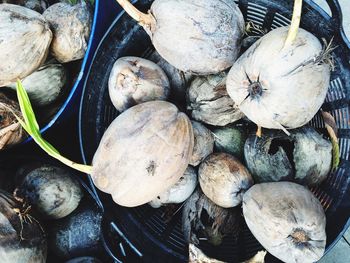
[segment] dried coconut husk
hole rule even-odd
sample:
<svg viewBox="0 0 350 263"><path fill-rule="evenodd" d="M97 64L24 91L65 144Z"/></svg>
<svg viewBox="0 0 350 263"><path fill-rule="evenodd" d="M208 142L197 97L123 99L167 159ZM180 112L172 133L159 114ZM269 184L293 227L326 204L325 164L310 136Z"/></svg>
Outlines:
<svg viewBox="0 0 350 263"><path fill-rule="evenodd" d="M190 164L194 166L196 166L200 164L205 158L213 152L214 146L214 138L210 130L206 128L203 124L200 123L195 121L191 121L194 133L194 146L192 156L190 160Z"/></svg>
<svg viewBox="0 0 350 263"><path fill-rule="evenodd" d="M226 72L221 73L216 75L211 75L203 77L197 77L192 81L187 93L187 109L191 111L191 115L193 119L215 126L224 126L240 119L245 115L238 109L238 105L231 99L226 90Z"/></svg>
<svg viewBox="0 0 350 263"><path fill-rule="evenodd" d="M224 70L232 66L239 54L241 43L244 33L244 19L240 10L234 1L230 0L198 0L194 1L182 0L157 0L153 2L148 13L143 13L138 10L127 0L117 0L127 13L139 23L149 35L155 48L163 58L175 67L183 71L201 75L215 74Z"/></svg>
<svg viewBox="0 0 350 263"><path fill-rule="evenodd" d="M0 93L0 150L8 148L21 142L26 136L26 134L22 127L16 118L14 114L18 116L22 116L18 103L11 99L7 97L4 93Z"/></svg>
<svg viewBox="0 0 350 263"><path fill-rule="evenodd" d="M189 242L198 245L201 238L206 239L211 244L215 246L220 245L224 236L229 235L238 236L239 230L239 210L234 208L226 209L219 206L214 203L207 197L205 195L200 188L198 188L185 203L183 210L182 223L185 239Z"/></svg>
<svg viewBox="0 0 350 263"><path fill-rule="evenodd" d="M186 99L186 91L193 77L193 75L187 72L187 73L180 70L176 68L170 64L164 59L163 59L157 51L155 51L149 56L151 57L147 58L154 62L162 68L169 80L171 89L170 92L170 96L171 100L173 100L182 105Z"/></svg>
<svg viewBox="0 0 350 263"><path fill-rule="evenodd" d="M27 207L17 201L8 193L0 190L0 231L1 235L0 244L1 263L19 263L17 262L25 263L42 263L46 262L47 248L47 243L45 234L40 224L30 213L30 207Z"/></svg>
<svg viewBox="0 0 350 263"><path fill-rule="evenodd" d="M0 87L5 86L27 76L39 68L46 59L52 38L52 33L47 22L42 15L37 12L21 6L9 4L0 4L0 60Z"/></svg>
<svg viewBox="0 0 350 263"><path fill-rule="evenodd" d="M81 59L84 57L87 47L91 29L92 17L90 9L88 5L85 1L81 1L79 4L73 5L66 3L57 3L46 9L43 15L49 23L54 35L54 37L51 46L51 53L60 63L65 63Z"/></svg>

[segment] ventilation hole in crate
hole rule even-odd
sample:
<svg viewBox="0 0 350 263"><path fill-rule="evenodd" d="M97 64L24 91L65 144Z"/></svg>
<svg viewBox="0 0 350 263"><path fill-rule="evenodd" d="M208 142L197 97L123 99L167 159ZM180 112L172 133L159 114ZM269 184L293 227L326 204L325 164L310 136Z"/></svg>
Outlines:
<svg viewBox="0 0 350 263"><path fill-rule="evenodd" d="M264 7L254 3L249 2L248 4L247 15L247 20L252 22L257 25L262 26L263 26L267 11L267 8Z"/></svg>
<svg viewBox="0 0 350 263"><path fill-rule="evenodd" d="M326 102L330 102L343 99L346 98L346 94L345 94L343 85L341 80L339 77L331 81L330 86L328 90L326 98Z"/></svg>
<svg viewBox="0 0 350 263"><path fill-rule="evenodd" d="M271 29L275 29L276 28L285 26L289 26L291 22L291 20L278 13L275 13L273 21L271 25Z"/></svg>

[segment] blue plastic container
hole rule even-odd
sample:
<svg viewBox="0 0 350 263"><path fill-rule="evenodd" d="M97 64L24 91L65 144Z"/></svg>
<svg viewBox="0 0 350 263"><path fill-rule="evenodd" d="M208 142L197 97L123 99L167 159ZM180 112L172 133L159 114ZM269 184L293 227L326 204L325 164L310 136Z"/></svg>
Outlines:
<svg viewBox="0 0 350 263"><path fill-rule="evenodd" d="M88 71L96 49L101 40L111 23L120 12L120 9L114 0L95 0L94 12L91 32L86 53L83 59L78 76L70 92L65 101L58 111L50 121L50 122L41 128L40 132L43 134L49 130L54 132L59 129L62 125L67 123L77 116L79 109L79 105L83 87L85 80L87 71ZM32 141L31 137L24 142L26 143Z"/></svg>

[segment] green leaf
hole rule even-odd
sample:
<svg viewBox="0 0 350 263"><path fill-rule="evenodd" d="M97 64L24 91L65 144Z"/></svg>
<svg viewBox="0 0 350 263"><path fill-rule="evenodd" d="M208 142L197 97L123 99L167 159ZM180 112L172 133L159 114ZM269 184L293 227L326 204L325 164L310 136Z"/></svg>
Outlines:
<svg viewBox="0 0 350 263"><path fill-rule="evenodd" d="M17 96L19 100L20 109L21 109L23 116L25 122L30 132L35 133L40 133L40 129L38 124L33 110L28 96L26 91L23 86L20 80L17 80Z"/></svg>
<svg viewBox="0 0 350 263"><path fill-rule="evenodd" d="M16 114L15 116L21 125L34 140L46 153L70 167L79 171L90 174L92 170L92 166L78 164L69 160L61 155L54 147L41 136L40 129L36 119L35 114L31 105L30 100L25 89L22 84L20 80L18 80L16 85L17 95L20 107L23 117L24 121L19 118Z"/></svg>

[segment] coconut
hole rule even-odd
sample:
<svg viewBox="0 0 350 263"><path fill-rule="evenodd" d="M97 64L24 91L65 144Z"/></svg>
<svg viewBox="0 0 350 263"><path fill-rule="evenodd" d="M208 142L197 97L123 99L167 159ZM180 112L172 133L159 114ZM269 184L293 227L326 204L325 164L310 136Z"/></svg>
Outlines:
<svg viewBox="0 0 350 263"><path fill-rule="evenodd" d="M221 152L225 152L234 156L239 159L243 159L244 153L244 146L247 136L246 132L243 127L231 125L221 127L217 127L212 130L215 142L215 151Z"/></svg>
<svg viewBox="0 0 350 263"><path fill-rule="evenodd" d="M184 71L179 70L170 64L164 59L161 57L157 51L155 51L150 55L149 59L154 62L162 68L169 80L171 89L170 92L170 96L172 101L175 101L182 106L184 103L186 99L186 91L188 86L190 82L193 77L193 75L187 72L182 72Z"/></svg>
<svg viewBox="0 0 350 263"><path fill-rule="evenodd" d="M60 63L65 63L81 59L84 57L87 47L91 29L92 17L90 9L88 5L85 1L80 1L80 3L73 5L66 3L57 3L46 9L43 15L49 23L54 35L54 37L51 46L51 53Z"/></svg>
<svg viewBox="0 0 350 263"><path fill-rule="evenodd" d="M186 0L155 0L152 4L148 14L141 13L127 0L118 0L118 3L144 28L151 38L153 44L158 53L167 61L172 65L185 72L189 72L202 75L214 74L222 71L232 66L239 53L242 39L244 34L244 21L243 16L236 4L230 0L198 0L194 2Z"/></svg>
<svg viewBox="0 0 350 263"><path fill-rule="evenodd" d="M202 251L193 244L189 243L189 263L224 263L226 262L222 261L207 257ZM264 259L266 255L266 251L259 251L255 256L248 260L241 263L264 263L265 261Z"/></svg>
<svg viewBox="0 0 350 263"><path fill-rule="evenodd" d="M48 4L45 0L25 0L24 2L24 6L37 12L42 13L47 9L49 5Z"/></svg>
<svg viewBox="0 0 350 263"><path fill-rule="evenodd" d="M203 125L198 122L194 121L191 121L194 133L194 145L192 157L191 156L190 163L191 165L196 166L200 164L207 156L213 152L214 144L214 139L212 134L210 130L208 129Z"/></svg>
<svg viewBox="0 0 350 263"><path fill-rule="evenodd" d="M13 146L23 141L26 136L26 134L16 117L16 116L21 117L22 115L18 103L8 97L4 93L0 93L0 150Z"/></svg>
<svg viewBox="0 0 350 263"><path fill-rule="evenodd" d="M40 224L30 213L30 207L25 207L12 198L10 194L0 190L0 229L1 237L0 248L1 262L6 263L30 263L35 262L42 263L46 263L47 247L45 234Z"/></svg>
<svg viewBox="0 0 350 263"><path fill-rule="evenodd" d="M95 255L101 252L101 244L103 236L102 231L102 221L103 215L95 203L85 202L80 205L73 213L61 219L50 222L50 227L48 230L49 237L48 242L50 250L57 256L61 258L62 263L62 258L67 259L74 257L79 257L86 256L87 253ZM88 260L83 262L89 262Z"/></svg>
<svg viewBox="0 0 350 263"><path fill-rule="evenodd" d="M34 72L22 80L22 83L27 92L29 97L34 105L39 106L45 106L49 105L53 103L59 99L62 94L67 81L67 74L65 69L63 65L52 60L51 60ZM7 86L15 90L17 84L13 83Z"/></svg>
<svg viewBox="0 0 350 263"><path fill-rule="evenodd" d="M232 123L240 119L244 116L235 103L228 94L226 88L226 73L223 72L219 74L202 77L197 77L192 81L187 93L187 107L191 112L192 119L216 126L224 126L230 123Z"/></svg>
<svg viewBox="0 0 350 263"><path fill-rule="evenodd" d="M315 36L301 28L292 43L285 44L289 27L282 27L273 30L264 36L249 48L237 61L231 69L228 75L226 84L228 93L246 116L259 126L272 129L282 129L288 133L286 129L298 128L309 122L319 110L325 99L330 80L330 67L324 60L325 51L320 42Z"/></svg>
<svg viewBox="0 0 350 263"><path fill-rule="evenodd" d="M291 131L291 135L288 136L282 132L274 131L265 131L261 138L257 138L255 135L251 135L247 140L245 144L244 151L246 163L249 170L257 183L265 182L284 181L293 181L310 186L316 186L322 183L326 178L331 169L332 161L332 146L331 142L325 139L314 129L310 127L304 127L299 129Z"/></svg>
<svg viewBox="0 0 350 263"><path fill-rule="evenodd" d="M30 205L45 218L56 219L62 218L68 215L76 209L83 196L83 193L79 182L74 179L70 171L62 168L48 165L45 165L33 170L26 175L21 185L17 189L15 193L17 198L20 198Z"/></svg>
<svg viewBox="0 0 350 263"><path fill-rule="evenodd" d="M134 106L121 114L113 121L104 134L97 150L94 155L91 175L95 185L101 190L112 195L113 200L120 205L130 207L138 206L149 202L174 185L183 175L188 165L193 149L193 131L190 121L186 115L180 112L173 104L163 101L151 101Z"/></svg>
<svg viewBox="0 0 350 263"><path fill-rule="evenodd" d="M239 227L240 211L236 209L225 209L215 204L203 194L203 192L198 188L185 203L182 216L182 223L184 234L186 241L198 245L200 237L208 240L209 243L216 246L221 244L224 237L230 235L237 239L239 232Z"/></svg>
<svg viewBox="0 0 350 263"><path fill-rule="evenodd" d="M197 172L192 166L188 166L186 170L183 175L178 182L169 189L162 193L149 203L153 208L158 208L165 204L170 204L181 203L185 201L192 193L196 187L198 182L197 177Z"/></svg>
<svg viewBox="0 0 350 263"><path fill-rule="evenodd" d="M0 4L5 3L11 4L20 5L35 11L41 13L48 7L48 4L46 0L0 0Z"/></svg>
<svg viewBox="0 0 350 263"><path fill-rule="evenodd" d="M227 208L236 206L241 203L243 194L253 185L253 180L248 170L234 157L225 153L213 153L203 161L199 167L198 173L200 186L206 196L216 204L222 207Z"/></svg>
<svg viewBox="0 0 350 263"><path fill-rule="evenodd" d="M134 105L153 100L167 100L170 90L170 86L169 81L163 70L156 64L148 60L137 57L121 57L114 64L109 77L108 87L111 100L116 109L121 112Z"/></svg>
<svg viewBox="0 0 350 263"><path fill-rule="evenodd" d="M303 186L289 182L276 182L274 183L264 183L255 185L247 191L243 197L243 215L248 226L254 236L268 252L284 262L292 263L303 262L308 263L317 262L322 256L325 250L326 240L326 233L325 229L326 223L326 218L321 204L308 189Z"/></svg>
<svg viewBox="0 0 350 263"><path fill-rule="evenodd" d="M15 82L18 78L21 79L27 76L39 68L41 64L45 61L52 38L52 33L49 28L49 25L42 15L32 10L21 6L9 4L0 4L0 60L0 87Z"/></svg>

